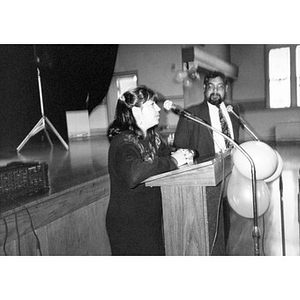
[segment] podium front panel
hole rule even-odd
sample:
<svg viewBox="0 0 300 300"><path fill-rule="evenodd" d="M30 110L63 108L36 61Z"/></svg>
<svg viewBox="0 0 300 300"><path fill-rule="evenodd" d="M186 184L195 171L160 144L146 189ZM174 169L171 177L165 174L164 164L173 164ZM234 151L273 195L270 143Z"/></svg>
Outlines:
<svg viewBox="0 0 300 300"><path fill-rule="evenodd" d="M213 242L217 230L219 230L212 255L225 255L225 247L222 204L220 201L221 183L216 187L208 187L200 186L196 187L180 186L165 186L161 187L163 202L164 231L166 255L179 256L187 255L191 256L206 255L210 255L211 253Z"/></svg>

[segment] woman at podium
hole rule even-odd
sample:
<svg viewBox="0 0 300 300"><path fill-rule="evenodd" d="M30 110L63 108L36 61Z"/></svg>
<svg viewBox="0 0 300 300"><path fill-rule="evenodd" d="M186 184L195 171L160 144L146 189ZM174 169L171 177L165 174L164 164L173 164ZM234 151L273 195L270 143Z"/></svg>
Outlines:
<svg viewBox="0 0 300 300"><path fill-rule="evenodd" d="M154 91L144 86L140 86L124 93L118 100L115 113L115 119L109 127L107 135L110 142L108 165L111 191L106 220L106 225L112 251L112 255L165 255L163 237L161 192L159 187L146 187L143 181L151 176L176 169L179 166L189 162L192 158L191 151L181 149L174 152L155 130L159 122L160 108L156 103L157 95Z"/></svg>

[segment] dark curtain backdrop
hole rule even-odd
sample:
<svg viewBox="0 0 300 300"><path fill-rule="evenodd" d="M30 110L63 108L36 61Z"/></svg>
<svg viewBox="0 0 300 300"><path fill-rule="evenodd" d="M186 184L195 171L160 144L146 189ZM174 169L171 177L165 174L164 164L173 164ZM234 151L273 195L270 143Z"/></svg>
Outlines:
<svg viewBox="0 0 300 300"><path fill-rule="evenodd" d="M8 148L15 149L22 141L41 117L37 72L36 66L40 69L44 107L45 114L63 138L67 141L67 128L65 112L69 110L79 110L86 109L90 112L102 102L107 93L113 73L118 49L118 45L44 45L0 45L0 100L1 104L0 117L0 149Z"/></svg>

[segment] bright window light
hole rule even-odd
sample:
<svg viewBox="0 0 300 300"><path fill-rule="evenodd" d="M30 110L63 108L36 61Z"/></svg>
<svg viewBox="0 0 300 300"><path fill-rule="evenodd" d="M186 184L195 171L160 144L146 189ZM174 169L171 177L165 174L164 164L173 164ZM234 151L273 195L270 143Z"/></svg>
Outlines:
<svg viewBox="0 0 300 300"><path fill-rule="evenodd" d="M290 50L289 46L284 48L272 49L269 53L269 82L270 104L270 108L282 108L291 106L291 93L290 70Z"/></svg>
<svg viewBox="0 0 300 300"><path fill-rule="evenodd" d="M296 77L297 93L297 105L299 108L300 104L300 46L297 46L296 49Z"/></svg>

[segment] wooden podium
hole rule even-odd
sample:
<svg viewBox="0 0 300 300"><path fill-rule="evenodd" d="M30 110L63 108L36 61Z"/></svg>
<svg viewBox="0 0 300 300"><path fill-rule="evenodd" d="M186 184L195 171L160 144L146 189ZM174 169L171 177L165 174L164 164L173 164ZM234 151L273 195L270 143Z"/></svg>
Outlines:
<svg viewBox="0 0 300 300"><path fill-rule="evenodd" d="M225 153L217 156L212 160L197 164L180 167L179 169L161 174L148 178L145 182L146 186L160 186L162 194L165 245L166 255L180 256L187 255L193 256L204 255L226 255L225 250L224 227L223 207L220 202L221 196L221 183L230 173L232 169L232 164L230 152ZM218 229L218 234L212 253L211 253L214 237ZM219 220L219 230L217 226Z"/></svg>

